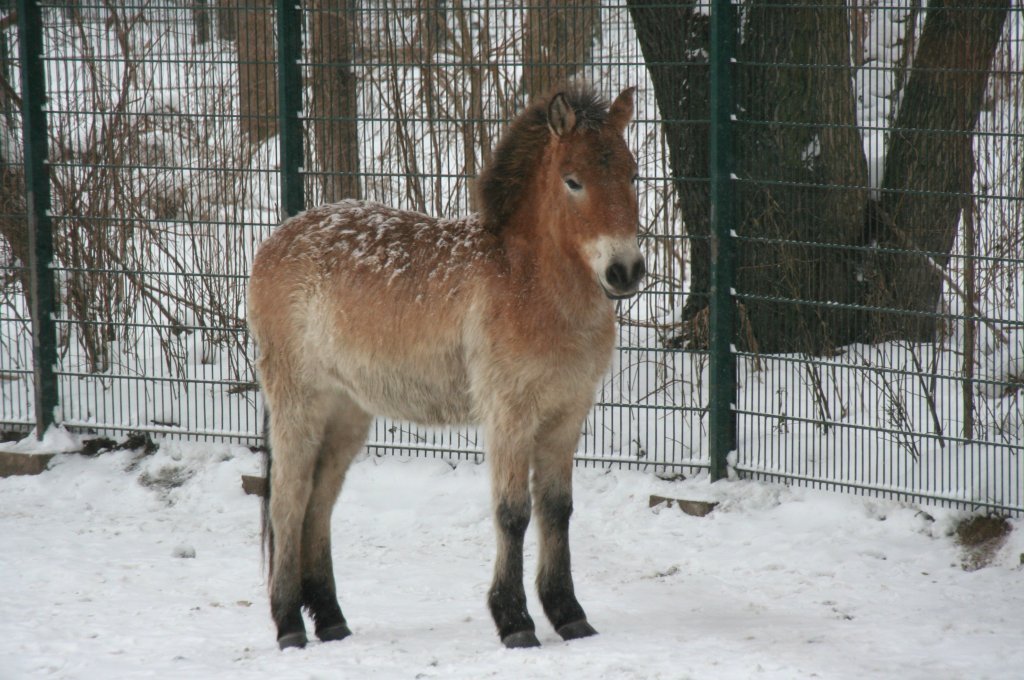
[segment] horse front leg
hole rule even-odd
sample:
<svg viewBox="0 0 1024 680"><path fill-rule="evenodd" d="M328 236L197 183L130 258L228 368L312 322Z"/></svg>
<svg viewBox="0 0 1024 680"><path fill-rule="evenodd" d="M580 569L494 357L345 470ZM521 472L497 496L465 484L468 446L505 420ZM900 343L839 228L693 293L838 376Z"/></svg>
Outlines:
<svg viewBox="0 0 1024 680"><path fill-rule="evenodd" d="M516 445L516 438L500 432L491 431L489 449L492 479L492 492L497 543L497 554L494 575L488 598L488 604L502 643L509 648L534 647L540 644L535 634L535 625L528 612L523 581L523 546L525 533L530 520L531 506L529 491L529 453L526 447Z"/></svg>
<svg viewBox="0 0 1024 680"><path fill-rule="evenodd" d="M572 578L569 539L570 518L573 511L572 483L573 455L579 435L582 418L568 418L554 424L539 436L534 453L533 493L539 532L540 551L537 578L538 593L546 615L558 634L566 641L594 635L598 632L588 623L585 612L576 597Z"/></svg>
<svg viewBox="0 0 1024 680"><path fill-rule="evenodd" d="M364 442L372 420L371 416L356 405L351 399L341 396L328 421L314 476L314 485L305 515L302 538L302 602L313 618L317 637L324 642L344 639L351 633L338 601L331 551L331 518L333 509L342 487L347 470Z"/></svg>

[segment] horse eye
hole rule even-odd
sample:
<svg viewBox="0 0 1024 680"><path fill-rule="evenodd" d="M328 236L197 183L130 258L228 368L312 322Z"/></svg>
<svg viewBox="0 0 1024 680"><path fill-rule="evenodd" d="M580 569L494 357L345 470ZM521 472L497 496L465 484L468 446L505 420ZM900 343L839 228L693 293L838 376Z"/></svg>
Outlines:
<svg viewBox="0 0 1024 680"><path fill-rule="evenodd" d="M578 191L582 190L583 186L577 181L572 177L565 177L564 181L567 187L572 191Z"/></svg>

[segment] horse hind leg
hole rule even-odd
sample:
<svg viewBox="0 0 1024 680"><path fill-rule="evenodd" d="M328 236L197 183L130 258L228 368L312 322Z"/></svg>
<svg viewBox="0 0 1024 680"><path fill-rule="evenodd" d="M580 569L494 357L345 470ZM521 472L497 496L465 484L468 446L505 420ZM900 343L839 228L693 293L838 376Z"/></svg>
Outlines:
<svg viewBox="0 0 1024 680"><path fill-rule="evenodd" d="M351 634L338 602L331 551L330 527L332 511L341 489L349 466L364 442L372 417L347 398L342 398L330 417L320 449L314 474L314 485L304 518L302 538L302 574L301 581L302 601L313 619L317 637L322 641L341 640Z"/></svg>
<svg viewBox="0 0 1024 680"><path fill-rule="evenodd" d="M326 413L319 395L302 393L298 390L288 389L288 399L274 399L275 393L267 389L271 426L270 431L271 453L269 516L270 522L270 591L271 613L278 630L278 643L281 648L305 646L307 640L302 615L301 548L304 520L314 485L313 480L326 422Z"/></svg>

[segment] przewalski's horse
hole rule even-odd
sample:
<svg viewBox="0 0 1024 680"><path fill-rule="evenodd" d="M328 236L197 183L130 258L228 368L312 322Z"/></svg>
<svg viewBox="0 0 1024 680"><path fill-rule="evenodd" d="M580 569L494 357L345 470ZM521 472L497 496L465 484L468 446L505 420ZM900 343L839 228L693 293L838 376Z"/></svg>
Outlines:
<svg viewBox="0 0 1024 680"><path fill-rule="evenodd" d="M354 200L322 206L289 219L258 249L249 286L248 321L259 350L258 371L269 411L271 451L269 513L270 599L280 647L303 646L307 640L301 611L308 609L320 640L339 640L351 634L337 600L331 554L330 517L347 469L363 443L375 414L427 424L480 424L484 429L497 535L497 560L488 602L501 639L508 648L538 645L523 586L523 543L532 505L540 530L538 589L544 612L564 640L596 634L574 594L568 541L573 453L600 379L609 367L615 336L613 300L635 294L646 269L637 242L636 163L622 136L633 112L633 87L621 93L610 107L589 89L573 88L534 103L509 126L479 180L479 214L451 221Z"/></svg>

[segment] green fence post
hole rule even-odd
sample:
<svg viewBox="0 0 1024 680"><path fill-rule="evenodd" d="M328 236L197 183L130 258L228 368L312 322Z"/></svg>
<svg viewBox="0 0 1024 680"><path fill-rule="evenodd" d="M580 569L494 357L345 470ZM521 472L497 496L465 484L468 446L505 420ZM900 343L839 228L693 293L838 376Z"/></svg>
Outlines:
<svg viewBox="0 0 1024 680"><path fill-rule="evenodd" d="M301 34L302 14L296 0L277 0L279 148L280 152L282 217L290 217L305 209L304 191L301 170L303 162L303 143L300 116L302 104Z"/></svg>
<svg viewBox="0 0 1024 680"><path fill-rule="evenodd" d="M303 140L300 116L302 105L302 70L300 61L302 53L302 12L296 0L276 0L277 22L277 46L278 62L277 79L281 201L282 219L293 216L305 209L304 187L301 174L303 162ZM263 444L269 451L269 411L264 407L262 427L263 431ZM238 36L237 40L244 40L247 36Z"/></svg>
<svg viewBox="0 0 1024 680"><path fill-rule="evenodd" d="M736 12L731 0L711 0L711 43L710 66L711 102L710 138L711 222L711 268L709 324L709 452L711 481L727 477L727 455L736 449L736 368L733 344L735 319L734 287L735 283L735 253L733 239L736 224L733 140L734 115L732 72L735 56L736 34Z"/></svg>
<svg viewBox="0 0 1024 680"><path fill-rule="evenodd" d="M57 360L55 310L55 288L53 270L53 238L52 234L47 122L43 107L46 100L46 92L41 11L37 0L19 0L17 4L22 86L22 112L27 221L29 230L30 247L31 293L30 298L33 342L34 382L34 406L37 436L40 440L57 417L58 393L55 369Z"/></svg>

